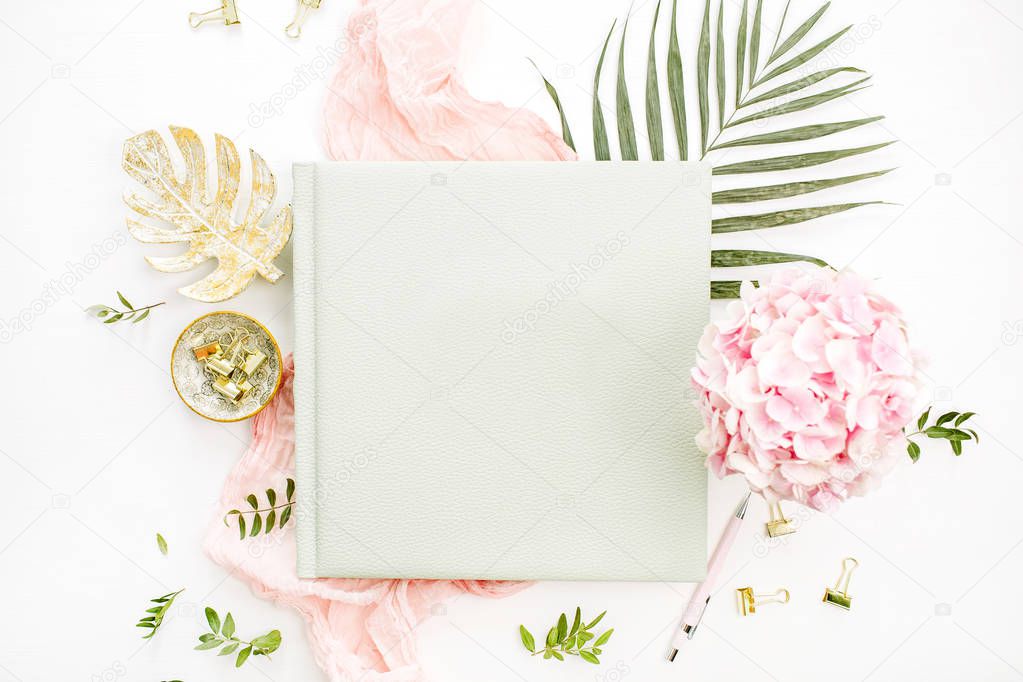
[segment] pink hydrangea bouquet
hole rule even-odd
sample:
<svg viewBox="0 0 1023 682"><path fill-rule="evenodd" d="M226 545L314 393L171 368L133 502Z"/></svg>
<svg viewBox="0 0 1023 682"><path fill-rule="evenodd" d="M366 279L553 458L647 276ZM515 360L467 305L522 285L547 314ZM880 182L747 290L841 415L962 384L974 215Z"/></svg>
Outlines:
<svg viewBox="0 0 1023 682"><path fill-rule="evenodd" d="M874 488L909 448L912 455L917 446L908 442L903 428L914 418L919 391L915 362L901 314L896 306L872 290L870 281L853 273L823 269L813 272L787 268L757 286L744 282L738 300L730 304L725 321L709 325L699 345L699 358L692 374L704 425L696 440L707 456L707 465L720 477L738 472L769 501L792 500L827 511L850 496L864 495ZM948 438L924 431L925 413L917 433ZM935 430L958 431L938 424Z"/></svg>

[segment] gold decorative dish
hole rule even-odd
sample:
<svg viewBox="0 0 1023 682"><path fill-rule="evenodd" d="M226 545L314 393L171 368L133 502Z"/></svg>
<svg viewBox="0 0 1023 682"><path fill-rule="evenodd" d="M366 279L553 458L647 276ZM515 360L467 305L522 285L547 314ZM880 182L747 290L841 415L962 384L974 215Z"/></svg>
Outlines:
<svg viewBox="0 0 1023 682"><path fill-rule="evenodd" d="M250 418L266 407L276 394L282 379L282 358L277 342L267 328L250 316L231 311L220 311L204 315L191 322L181 333L175 343L171 355L170 369L174 386L181 400L192 410L201 416L217 422L233 422ZM218 379L198 357L202 350L216 344L225 349L240 344L241 338L249 352L263 359L246 379L250 387L236 400L231 399L215 385Z"/></svg>

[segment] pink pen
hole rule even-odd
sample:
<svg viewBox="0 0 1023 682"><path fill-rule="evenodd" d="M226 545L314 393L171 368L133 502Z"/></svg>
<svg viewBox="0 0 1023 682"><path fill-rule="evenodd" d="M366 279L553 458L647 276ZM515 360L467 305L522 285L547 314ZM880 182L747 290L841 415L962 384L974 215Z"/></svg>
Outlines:
<svg viewBox="0 0 1023 682"><path fill-rule="evenodd" d="M670 651L667 656L669 661L673 661L685 641L692 639L705 611L713 589L740 528L748 507L751 493L747 493L727 525L721 538L709 561L705 580L697 587L688 604L679 629L674 636Z"/></svg>

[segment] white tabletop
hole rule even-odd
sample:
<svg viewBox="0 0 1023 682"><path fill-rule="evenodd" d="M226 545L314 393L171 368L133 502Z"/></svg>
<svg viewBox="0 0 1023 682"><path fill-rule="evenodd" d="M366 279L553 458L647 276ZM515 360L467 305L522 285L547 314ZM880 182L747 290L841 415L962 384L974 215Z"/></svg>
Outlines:
<svg viewBox="0 0 1023 682"><path fill-rule="evenodd" d="M225 134L262 152L289 196L291 161L322 159L320 111L326 81L317 60L334 46L352 1L330 0L311 18L301 42L288 42L280 32L293 10L291 1L243 2L243 25L189 30L185 15L204 1L0 2L0 207L0 321L22 316L32 329L15 333L0 349L5 385L0 443L0 615L0 681L156 679L325 680L312 658L299 616L257 598L199 549L223 480L248 442L248 424L219 425L200 420L178 401L166 372L172 341L189 320L211 309L174 293L210 270L174 275L151 271L142 255L169 250L137 244L126 236L120 144L130 134L174 124ZM900 466L874 497L849 503L833 517L799 511L800 532L780 542L763 539L764 504L755 505L728 565L727 578L690 650L672 667L661 660L691 585L542 583L500 602L462 596L438 611L417 630L425 667L435 680L821 680L1013 680L1023 675L1014 585L1023 567L1016 488L1023 479L1023 451L1015 441L1023 395L1022 225L1014 201L1023 185L1023 94L1017 86L1023 55L1023 7L1011 0L862 0L836 2L825 21L830 28L854 23L856 40L844 45L845 61L875 73L874 86L833 107L833 120L883 113L889 118L861 138L902 140L865 164L900 167L889 178L849 189L843 196L887 199L895 203L723 243L813 254L878 278L878 286L906 309L915 342L929 353L925 387L940 409L975 409L983 443L956 460L943 443L927 444L920 464ZM474 95L536 110L557 126L555 114L525 58L531 56L559 87L585 150L594 52L613 17L625 15L627 2L479 2L463 70ZM604 609L616 631L599 668L526 657L517 638L520 621L540 633L558 613L578 605L588 614ZM272 660L254 659L237 673L210 652L192 652L206 603L233 612L243 633L282 629L285 644ZM260 280L225 306L265 320L286 350L292 349L291 286L286 279L274 287ZM113 303L116 288L137 304L168 300L143 325L101 325L81 313L89 303ZM188 587L157 639L144 646L135 624L149 597ZM824 607L819 598L847 555L859 559L850 613ZM744 619L736 614L733 589L790 589L793 602ZM632 25L629 71L641 81L652 2L639 1ZM710 486L711 538L718 532L744 488L738 479ZM698 10L688 1L684 35L693 40ZM797 0L790 15L801 20L817 6ZM155 549L156 530L171 543L168 558ZM766 0L772 27L783 3ZM265 101L275 103L272 116L254 116Z"/></svg>

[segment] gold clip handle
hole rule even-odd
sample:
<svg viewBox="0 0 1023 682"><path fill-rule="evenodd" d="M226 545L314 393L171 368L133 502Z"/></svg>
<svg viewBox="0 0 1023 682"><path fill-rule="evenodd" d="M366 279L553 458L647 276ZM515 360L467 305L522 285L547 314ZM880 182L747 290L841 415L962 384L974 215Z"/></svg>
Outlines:
<svg viewBox="0 0 1023 682"><path fill-rule="evenodd" d="M293 39L298 39L301 35L303 25L308 18L311 11L319 8L322 0L299 0L299 2L292 22L286 26L284 30L287 36Z"/></svg>
<svg viewBox="0 0 1023 682"><path fill-rule="evenodd" d="M848 557L842 561L842 571L833 589L840 594L848 595L850 582L852 574L858 566L858 561L854 558Z"/></svg>
<svg viewBox="0 0 1023 682"><path fill-rule="evenodd" d="M207 22L222 21L226 25L231 25L240 23L235 0L221 0L221 7L201 13L195 12L190 13L188 18L190 26L195 30Z"/></svg>

